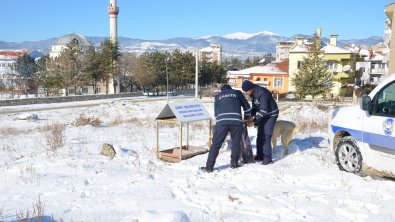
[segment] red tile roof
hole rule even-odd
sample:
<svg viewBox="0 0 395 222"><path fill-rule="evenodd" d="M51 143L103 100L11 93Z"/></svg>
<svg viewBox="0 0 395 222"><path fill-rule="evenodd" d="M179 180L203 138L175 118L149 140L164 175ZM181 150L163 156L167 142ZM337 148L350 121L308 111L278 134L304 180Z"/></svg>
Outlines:
<svg viewBox="0 0 395 222"><path fill-rule="evenodd" d="M15 58L26 54L32 51L30 50L0 50L0 55L8 57L15 57Z"/></svg>

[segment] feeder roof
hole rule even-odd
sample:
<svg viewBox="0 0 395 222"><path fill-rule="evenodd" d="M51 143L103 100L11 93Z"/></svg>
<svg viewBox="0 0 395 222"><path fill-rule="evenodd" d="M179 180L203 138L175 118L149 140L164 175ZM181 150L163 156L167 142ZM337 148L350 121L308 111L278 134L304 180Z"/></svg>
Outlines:
<svg viewBox="0 0 395 222"><path fill-rule="evenodd" d="M181 123L192 122L197 121L208 120L212 118L200 100L193 100L191 101L186 101L170 103L165 106L156 118L156 120L175 118Z"/></svg>

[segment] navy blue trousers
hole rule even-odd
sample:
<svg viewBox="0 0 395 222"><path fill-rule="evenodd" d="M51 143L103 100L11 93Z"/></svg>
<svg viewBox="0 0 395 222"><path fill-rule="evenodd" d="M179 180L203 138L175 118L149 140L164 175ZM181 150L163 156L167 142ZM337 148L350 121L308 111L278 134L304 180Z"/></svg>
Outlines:
<svg viewBox="0 0 395 222"><path fill-rule="evenodd" d="M271 117L269 118L263 118L259 124L258 125L258 129L256 143L256 148L257 150L256 155L264 160L272 160L272 147L271 140L274 128L275 122L276 124L277 117Z"/></svg>
<svg viewBox="0 0 395 222"><path fill-rule="evenodd" d="M237 163L239 159L240 155L241 148L242 126L226 125L218 125L220 126L215 126L215 129L212 141L212 145L211 146L206 164L206 168L209 169L213 169L214 166L221 147L228 133L230 132L231 138L231 146L232 144L231 153L231 163Z"/></svg>

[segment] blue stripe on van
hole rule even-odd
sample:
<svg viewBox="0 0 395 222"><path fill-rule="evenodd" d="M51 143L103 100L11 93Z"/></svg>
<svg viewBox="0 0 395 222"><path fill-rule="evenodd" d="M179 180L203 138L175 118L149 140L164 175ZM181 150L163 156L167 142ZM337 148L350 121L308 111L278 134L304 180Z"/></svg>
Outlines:
<svg viewBox="0 0 395 222"><path fill-rule="evenodd" d="M352 135L355 140L361 142L377 146L395 150L395 137L393 136L389 136L371 133L342 127L331 125L331 126L333 133L335 133L341 130L347 132Z"/></svg>

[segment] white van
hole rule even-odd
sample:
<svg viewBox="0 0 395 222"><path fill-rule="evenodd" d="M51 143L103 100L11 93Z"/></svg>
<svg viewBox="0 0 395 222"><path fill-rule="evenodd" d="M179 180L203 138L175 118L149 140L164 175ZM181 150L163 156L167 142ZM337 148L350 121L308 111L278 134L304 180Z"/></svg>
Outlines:
<svg viewBox="0 0 395 222"><path fill-rule="evenodd" d="M373 169L386 176L395 177L395 74L388 77L377 86L369 95L365 95L360 98L360 105L351 106L335 109L332 114L332 118L329 125L329 136L330 148L335 154L337 163L340 169L349 172L360 174L366 169Z"/></svg>

